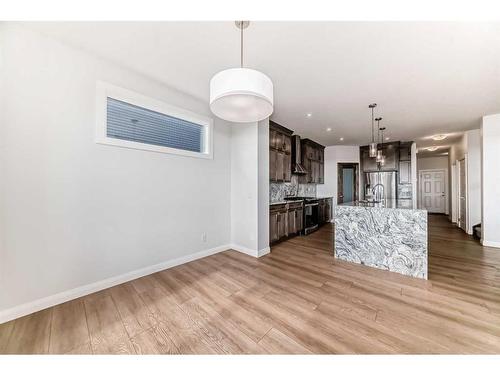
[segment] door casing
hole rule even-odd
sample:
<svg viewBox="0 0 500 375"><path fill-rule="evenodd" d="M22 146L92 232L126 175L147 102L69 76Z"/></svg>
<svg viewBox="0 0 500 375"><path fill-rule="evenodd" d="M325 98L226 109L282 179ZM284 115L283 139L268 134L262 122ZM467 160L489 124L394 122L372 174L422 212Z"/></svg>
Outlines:
<svg viewBox="0 0 500 375"><path fill-rule="evenodd" d="M343 168L352 168L354 171L354 199L355 201L359 200L359 163L337 163L337 204L343 203Z"/></svg>

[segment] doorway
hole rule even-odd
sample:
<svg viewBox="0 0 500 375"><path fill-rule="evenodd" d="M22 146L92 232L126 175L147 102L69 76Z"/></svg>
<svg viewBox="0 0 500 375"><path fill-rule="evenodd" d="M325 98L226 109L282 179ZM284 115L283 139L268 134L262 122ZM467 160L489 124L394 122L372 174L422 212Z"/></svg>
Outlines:
<svg viewBox="0 0 500 375"><path fill-rule="evenodd" d="M467 233L467 223L466 219L467 211L466 213L467 197L467 188L466 190L467 180L466 182L467 175L465 159L462 159L457 161L458 172L457 170L458 180L458 206L457 204L458 212L457 225Z"/></svg>
<svg viewBox="0 0 500 375"><path fill-rule="evenodd" d="M359 199L358 197L359 185L359 172L358 174L359 167L359 163L338 163L337 166L338 175L337 198L337 204L355 201Z"/></svg>
<svg viewBox="0 0 500 375"><path fill-rule="evenodd" d="M427 210L430 213L441 213L443 214L447 212L447 170L443 169L434 169L430 170L419 170L419 186L420 208Z"/></svg>

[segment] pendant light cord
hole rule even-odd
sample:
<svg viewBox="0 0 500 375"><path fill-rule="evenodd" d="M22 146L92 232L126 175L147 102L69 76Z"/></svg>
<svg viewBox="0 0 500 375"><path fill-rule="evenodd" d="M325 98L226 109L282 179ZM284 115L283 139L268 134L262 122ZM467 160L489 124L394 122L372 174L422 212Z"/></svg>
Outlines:
<svg viewBox="0 0 500 375"><path fill-rule="evenodd" d="M241 27L240 30L240 67L243 68L243 27Z"/></svg>
<svg viewBox="0 0 500 375"><path fill-rule="evenodd" d="M372 108L372 143L374 143L374 109L372 106L371 110Z"/></svg>
<svg viewBox="0 0 500 375"><path fill-rule="evenodd" d="M377 140L380 144L380 120L376 120L377 122L377 130L378 128L377 136Z"/></svg>

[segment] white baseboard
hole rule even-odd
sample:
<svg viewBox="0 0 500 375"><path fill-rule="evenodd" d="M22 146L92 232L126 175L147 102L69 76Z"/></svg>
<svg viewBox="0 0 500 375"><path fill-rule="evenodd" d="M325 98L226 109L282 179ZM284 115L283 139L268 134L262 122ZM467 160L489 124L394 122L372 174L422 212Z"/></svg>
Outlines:
<svg viewBox="0 0 500 375"><path fill-rule="evenodd" d="M490 247L500 248L500 242L495 241L491 241L481 240L481 243L483 246Z"/></svg>
<svg viewBox="0 0 500 375"><path fill-rule="evenodd" d="M0 312L0 324L65 302L90 294L145 276L173 267L215 254L233 248L229 244L201 251L178 258L136 270L79 287L17 306L1 311Z"/></svg>
<svg viewBox="0 0 500 375"><path fill-rule="evenodd" d="M257 250L252 249L236 244L232 244L230 245L232 249L256 258L263 256L270 253L270 247L267 247L263 249Z"/></svg>
<svg viewBox="0 0 500 375"><path fill-rule="evenodd" d="M270 253L270 247L268 247L258 250L258 257L260 257L266 255Z"/></svg>

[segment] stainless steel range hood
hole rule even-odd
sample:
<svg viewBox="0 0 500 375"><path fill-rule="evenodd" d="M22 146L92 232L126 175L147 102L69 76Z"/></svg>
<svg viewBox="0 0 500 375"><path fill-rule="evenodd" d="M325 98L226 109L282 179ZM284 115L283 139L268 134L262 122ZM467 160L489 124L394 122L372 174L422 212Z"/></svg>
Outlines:
<svg viewBox="0 0 500 375"><path fill-rule="evenodd" d="M300 175L304 175L308 173L308 171L302 166L301 161L301 143L300 136L296 135L292 135L292 173L295 174Z"/></svg>

